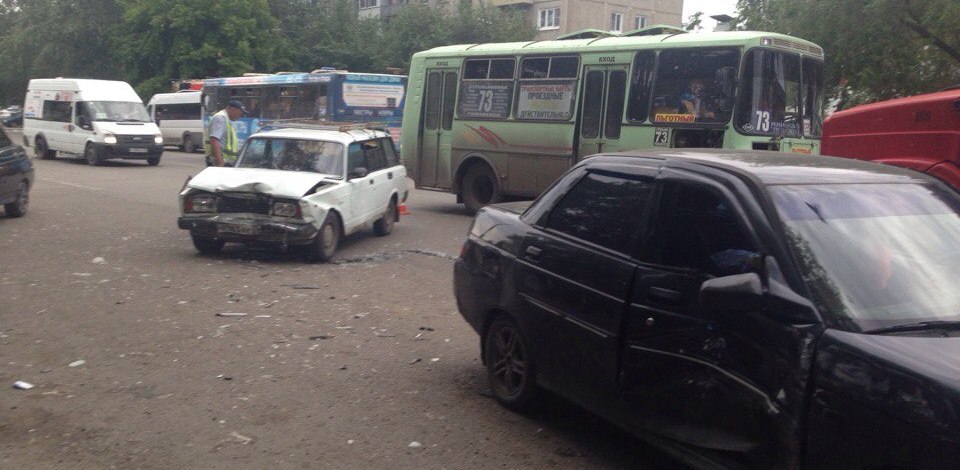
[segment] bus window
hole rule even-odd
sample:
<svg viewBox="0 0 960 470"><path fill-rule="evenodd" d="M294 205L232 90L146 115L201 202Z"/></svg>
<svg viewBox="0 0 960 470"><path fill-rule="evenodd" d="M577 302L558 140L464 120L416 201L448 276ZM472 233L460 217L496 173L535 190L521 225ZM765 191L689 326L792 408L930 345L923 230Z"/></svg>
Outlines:
<svg viewBox="0 0 960 470"><path fill-rule="evenodd" d="M624 106L624 97L626 90L626 72L620 70L610 71L608 88L607 105L604 128L605 138L616 139L620 137Z"/></svg>
<svg viewBox="0 0 960 470"><path fill-rule="evenodd" d="M474 59L465 61L463 76L459 94L457 114L460 118L471 119L505 119L509 117L511 109L511 97L513 96L515 59ZM452 96L448 103L445 96L444 107L452 103Z"/></svg>
<svg viewBox="0 0 960 470"><path fill-rule="evenodd" d="M706 49L687 49L665 50L660 53L653 99L653 122L672 123L724 123L729 120L730 112L719 107L720 88L715 79L719 70L728 67L738 68L739 54L736 49L722 49L708 48Z"/></svg>
<svg viewBox="0 0 960 470"><path fill-rule="evenodd" d="M519 87L516 94L516 118L526 120L541 120L564 121L569 120L573 114L579 57L526 58L521 59Z"/></svg>
<svg viewBox="0 0 960 470"><path fill-rule="evenodd" d="M249 87L251 88L233 88L229 89L229 93L230 99L239 99L248 110L248 117L257 118L261 117L261 89L259 88ZM221 105L221 109L226 106L226 101Z"/></svg>
<svg viewBox="0 0 960 470"><path fill-rule="evenodd" d="M740 100L736 122L739 127L749 134L792 137L798 137L802 134L800 110L800 54L763 49L754 49L745 54L744 77L741 81Z"/></svg>
<svg viewBox="0 0 960 470"><path fill-rule="evenodd" d="M654 74L655 53L652 51L642 51L637 53L634 63L633 74L631 80L631 89L627 114L628 121L645 121L647 118Z"/></svg>
<svg viewBox="0 0 960 470"><path fill-rule="evenodd" d="M440 104L441 76L440 72L432 72L428 74L427 85L427 96L425 110L425 128L429 130L436 130L439 125Z"/></svg>
<svg viewBox="0 0 960 470"><path fill-rule="evenodd" d="M805 136L814 137L820 137L822 128L822 120L823 98L822 89L823 65L822 61L817 60L807 57L802 60L803 80L803 101L804 105L803 120L803 132Z"/></svg>
<svg viewBox="0 0 960 470"><path fill-rule="evenodd" d="M583 111L582 128L582 136L586 138L595 138L599 136L600 122L604 76L603 71L590 71L586 76L584 87L584 101L586 104Z"/></svg>
<svg viewBox="0 0 960 470"><path fill-rule="evenodd" d="M443 130L451 130L452 128L453 114L455 107L457 80L457 74L454 72L449 72L444 75L443 97L442 112L442 126Z"/></svg>

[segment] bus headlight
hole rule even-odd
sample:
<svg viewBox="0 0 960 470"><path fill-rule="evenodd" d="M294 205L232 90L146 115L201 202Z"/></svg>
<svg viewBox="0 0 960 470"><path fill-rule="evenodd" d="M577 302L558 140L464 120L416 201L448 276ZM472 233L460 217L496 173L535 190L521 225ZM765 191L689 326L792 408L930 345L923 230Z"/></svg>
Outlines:
<svg viewBox="0 0 960 470"><path fill-rule="evenodd" d="M116 144L117 142L117 138L113 133L108 131L104 131L104 135L103 140L105 144Z"/></svg>
<svg viewBox="0 0 960 470"><path fill-rule="evenodd" d="M294 202L275 202L273 205L273 215L283 217L294 217L299 218L301 215L299 204Z"/></svg>
<svg viewBox="0 0 960 470"><path fill-rule="evenodd" d="M154 140L156 144L163 144L163 138L161 134L158 133L154 135Z"/></svg>

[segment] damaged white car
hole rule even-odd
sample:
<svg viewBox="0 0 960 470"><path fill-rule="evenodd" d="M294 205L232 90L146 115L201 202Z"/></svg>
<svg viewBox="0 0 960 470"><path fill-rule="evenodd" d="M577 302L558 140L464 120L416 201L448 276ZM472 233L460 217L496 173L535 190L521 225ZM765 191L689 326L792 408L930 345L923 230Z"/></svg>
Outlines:
<svg viewBox="0 0 960 470"><path fill-rule="evenodd" d="M209 167L188 182L180 194L181 217L177 220L179 228L189 230L197 250L204 254L217 254L227 242L274 246L307 245L310 259L321 261L330 260L343 237L372 225L376 235L388 235L399 218L398 206L406 201L407 193L406 171L388 133L372 129L352 129L348 126L292 125L257 133L246 140L235 168Z"/></svg>

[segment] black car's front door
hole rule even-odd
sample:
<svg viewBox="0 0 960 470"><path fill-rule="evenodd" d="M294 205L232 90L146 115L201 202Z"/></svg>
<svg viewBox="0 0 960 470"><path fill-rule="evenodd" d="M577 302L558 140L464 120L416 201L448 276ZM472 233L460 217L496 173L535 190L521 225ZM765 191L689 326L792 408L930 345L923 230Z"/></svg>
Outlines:
<svg viewBox="0 0 960 470"><path fill-rule="evenodd" d="M651 174L623 174L585 170L583 175L529 234L524 241L520 258L517 283L524 323L534 347L538 377L552 388L584 404L607 397L615 390L622 321L636 262L630 255L649 203L654 181Z"/></svg>
<svg viewBox="0 0 960 470"><path fill-rule="evenodd" d="M19 181L17 177L20 165L20 161L18 149L7 137L4 131L0 128L0 203L5 203L14 197Z"/></svg>
<svg viewBox="0 0 960 470"><path fill-rule="evenodd" d="M661 204L652 223L653 233L645 258L651 261L638 269L625 322L622 380L622 392L637 416L637 425L663 436L735 459L752 468L795 468L799 457L799 429L805 386L808 380L813 336L802 328L775 320L764 311L706 314L698 300L700 286L706 279L752 272L764 275L760 243L745 212L730 191L706 181L695 182L692 175L682 178L667 171L662 184Z"/></svg>

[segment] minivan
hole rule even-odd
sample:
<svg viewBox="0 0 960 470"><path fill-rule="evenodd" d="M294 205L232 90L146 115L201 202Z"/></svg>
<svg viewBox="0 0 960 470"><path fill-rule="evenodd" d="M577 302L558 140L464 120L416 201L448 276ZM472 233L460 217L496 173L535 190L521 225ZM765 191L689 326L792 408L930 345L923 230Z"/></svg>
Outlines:
<svg viewBox="0 0 960 470"><path fill-rule="evenodd" d="M100 165L104 160L113 159L146 160L149 165L155 166L159 164L163 149L163 138L157 126L150 118L139 96L128 83L120 81L56 78L30 80L25 98L23 136L25 146L33 147L36 155L44 159L54 159L58 153L83 156L90 165Z"/></svg>
<svg viewBox="0 0 960 470"><path fill-rule="evenodd" d="M191 153L203 147L203 124L201 106L201 92L192 90L185 90L174 93L162 93L154 95L148 103L147 108L149 114L160 129L165 145L177 145L180 150Z"/></svg>

